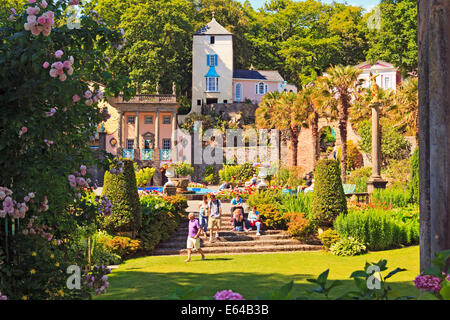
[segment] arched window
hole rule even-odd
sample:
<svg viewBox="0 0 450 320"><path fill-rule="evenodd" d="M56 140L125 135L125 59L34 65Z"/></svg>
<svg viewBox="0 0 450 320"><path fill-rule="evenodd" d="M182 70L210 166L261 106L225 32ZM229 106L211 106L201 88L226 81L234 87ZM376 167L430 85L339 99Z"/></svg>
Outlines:
<svg viewBox="0 0 450 320"><path fill-rule="evenodd" d="M264 94L265 92L265 86L263 82L260 82L258 85L258 93L260 94Z"/></svg>
<svg viewBox="0 0 450 320"><path fill-rule="evenodd" d="M239 82L237 85L236 83L235 90L235 100L237 101L241 101L242 97L242 86Z"/></svg>

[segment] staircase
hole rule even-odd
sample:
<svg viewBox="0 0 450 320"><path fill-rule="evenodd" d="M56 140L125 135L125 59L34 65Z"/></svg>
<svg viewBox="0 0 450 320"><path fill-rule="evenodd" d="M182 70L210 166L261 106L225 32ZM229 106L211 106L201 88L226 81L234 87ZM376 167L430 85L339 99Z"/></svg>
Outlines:
<svg viewBox="0 0 450 320"><path fill-rule="evenodd" d="M261 236L257 236L255 231L242 232L232 231L233 227L231 219L230 205L222 203L223 213L221 217L221 230L218 238L214 238L214 242L210 242L208 238L201 237L201 248L206 255L211 254L265 253L274 252L311 251L321 249L320 243L314 244L305 244L289 236L285 231L279 230L262 230ZM182 222L177 230L169 240L160 243L155 250L153 250L152 255L183 255L187 254L186 245L188 230L188 220ZM210 230L208 228L208 236ZM197 205L200 202L196 201ZM245 210L246 214L249 211Z"/></svg>

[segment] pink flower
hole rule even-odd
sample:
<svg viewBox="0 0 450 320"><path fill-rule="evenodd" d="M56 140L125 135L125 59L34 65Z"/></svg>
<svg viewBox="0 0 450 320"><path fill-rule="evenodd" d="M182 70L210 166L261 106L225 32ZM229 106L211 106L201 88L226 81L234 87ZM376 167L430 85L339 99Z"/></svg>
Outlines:
<svg viewBox="0 0 450 320"><path fill-rule="evenodd" d="M91 106L93 104L93 100L91 99L87 99L86 101L85 99L85 103L87 106Z"/></svg>
<svg viewBox="0 0 450 320"><path fill-rule="evenodd" d="M39 24L43 25L46 24L47 20L44 16L40 16L37 20Z"/></svg>
<svg viewBox="0 0 450 320"><path fill-rule="evenodd" d="M73 102L75 102L75 103L79 101L80 99L80 98L76 93L72 98Z"/></svg>
<svg viewBox="0 0 450 320"><path fill-rule="evenodd" d="M7 213L12 214L14 211L14 203L11 197L9 197L9 196L5 198L3 202L3 211L4 209Z"/></svg>
<svg viewBox="0 0 450 320"><path fill-rule="evenodd" d="M36 21L37 20L35 15L28 15L27 18L27 22L30 23L35 23Z"/></svg>
<svg viewBox="0 0 450 320"><path fill-rule="evenodd" d="M73 69L71 66L70 69L69 67L66 73L68 74L66 75L72 75L74 70Z"/></svg>
<svg viewBox="0 0 450 320"><path fill-rule="evenodd" d="M44 28L42 32L43 36L48 36L51 32L51 27L47 27L48 26L44 27Z"/></svg>
<svg viewBox="0 0 450 320"><path fill-rule="evenodd" d="M64 66L62 62L59 61L52 64L53 69L54 68L58 70L62 70Z"/></svg>
<svg viewBox="0 0 450 320"><path fill-rule="evenodd" d="M54 78L58 76L58 71L56 69L52 68L49 73L52 78Z"/></svg>
<svg viewBox="0 0 450 320"><path fill-rule="evenodd" d="M57 50L54 54L57 59L60 59L62 56L64 54L62 50ZM61 64L62 66L62 63Z"/></svg>
<svg viewBox="0 0 450 320"><path fill-rule="evenodd" d="M231 290L222 290L224 291L219 291L214 295L214 299L217 300L246 300L238 293L236 293Z"/></svg>
<svg viewBox="0 0 450 320"><path fill-rule="evenodd" d="M11 10L11 14L16 14L16 10L13 8L9 9Z"/></svg>
<svg viewBox="0 0 450 320"><path fill-rule="evenodd" d="M49 112L46 112L46 117L50 117L54 115L56 113L56 109L55 108L51 108Z"/></svg>
<svg viewBox="0 0 450 320"><path fill-rule="evenodd" d="M47 2L44 0L42 0L40 4L40 5L44 10L47 6Z"/></svg>
<svg viewBox="0 0 450 320"><path fill-rule="evenodd" d="M26 133L28 129L26 129L28 128L24 126L24 128L23 126L19 132L19 137Z"/></svg>
<svg viewBox="0 0 450 320"><path fill-rule="evenodd" d="M69 5L78 5L79 4L79 0L70 0L69 3Z"/></svg>
<svg viewBox="0 0 450 320"><path fill-rule="evenodd" d="M63 66L64 68L69 69L71 66L71 62L69 60L65 60L67 61L64 61Z"/></svg>
<svg viewBox="0 0 450 320"><path fill-rule="evenodd" d="M31 27L31 32L33 35L38 36L40 34L40 30L35 26Z"/></svg>
<svg viewBox="0 0 450 320"><path fill-rule="evenodd" d="M59 76L59 80L61 81L65 81L67 78L68 77L64 74L62 74Z"/></svg>
<svg viewBox="0 0 450 320"><path fill-rule="evenodd" d="M53 19L54 17L54 13L51 11L47 11L46 13L48 18Z"/></svg>
<svg viewBox="0 0 450 320"><path fill-rule="evenodd" d="M84 93L84 97L87 99L91 98L92 96L92 92L89 90L88 90Z"/></svg>
<svg viewBox="0 0 450 320"><path fill-rule="evenodd" d="M45 63L44 61L43 68L47 69L50 65L49 62L46 61Z"/></svg>
<svg viewBox="0 0 450 320"><path fill-rule="evenodd" d="M441 279L431 275L423 275L421 274L414 279L414 283L417 289L421 289L435 293L440 292L441 288Z"/></svg>
<svg viewBox="0 0 450 320"><path fill-rule="evenodd" d="M37 1L35 0L29 0L28 3L31 4L35 3Z"/></svg>

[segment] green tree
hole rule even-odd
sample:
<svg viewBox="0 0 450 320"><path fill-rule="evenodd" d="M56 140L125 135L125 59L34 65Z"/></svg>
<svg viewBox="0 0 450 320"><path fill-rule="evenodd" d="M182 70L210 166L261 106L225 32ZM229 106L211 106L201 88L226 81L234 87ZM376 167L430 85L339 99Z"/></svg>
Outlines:
<svg viewBox="0 0 450 320"><path fill-rule="evenodd" d="M377 60L383 60L391 62L400 69L404 76L411 72L416 71L418 66L417 26L417 0L383 0L378 7L381 14L380 29L375 28L369 32L368 36L369 48L367 55L367 60L373 62ZM376 14L375 9L371 12L367 13L366 19Z"/></svg>

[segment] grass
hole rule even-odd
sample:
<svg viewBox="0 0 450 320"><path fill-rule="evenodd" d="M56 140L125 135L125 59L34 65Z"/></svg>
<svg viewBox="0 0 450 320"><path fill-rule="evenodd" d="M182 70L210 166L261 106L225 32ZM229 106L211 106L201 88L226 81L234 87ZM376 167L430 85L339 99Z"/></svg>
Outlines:
<svg viewBox="0 0 450 320"><path fill-rule="evenodd" d="M329 280L344 279L344 286L337 288L332 297L336 297L345 292L354 289L353 281L348 278L353 271L362 269L366 261L371 262L376 262L381 259L387 259L389 269L383 275L397 267L404 268L408 271L398 273L387 281L392 284L392 288L401 295L419 296L419 292L415 289L412 281L419 273L419 246L413 246L389 251L371 252L362 256L348 257L338 257L326 252L306 252L263 254L233 255L208 255L206 261L201 261L199 255L194 255L190 263L184 263L185 256L152 256L134 259L130 259L112 271L109 278L110 286L106 294L96 297L96 299L164 299L177 286L195 287L201 285L200 296L207 296L212 298L216 291L228 289L241 293L246 299L254 299L263 292L271 291L294 279L293 297L305 296L305 289L315 287L305 279L315 278L326 269L330 269Z"/></svg>

